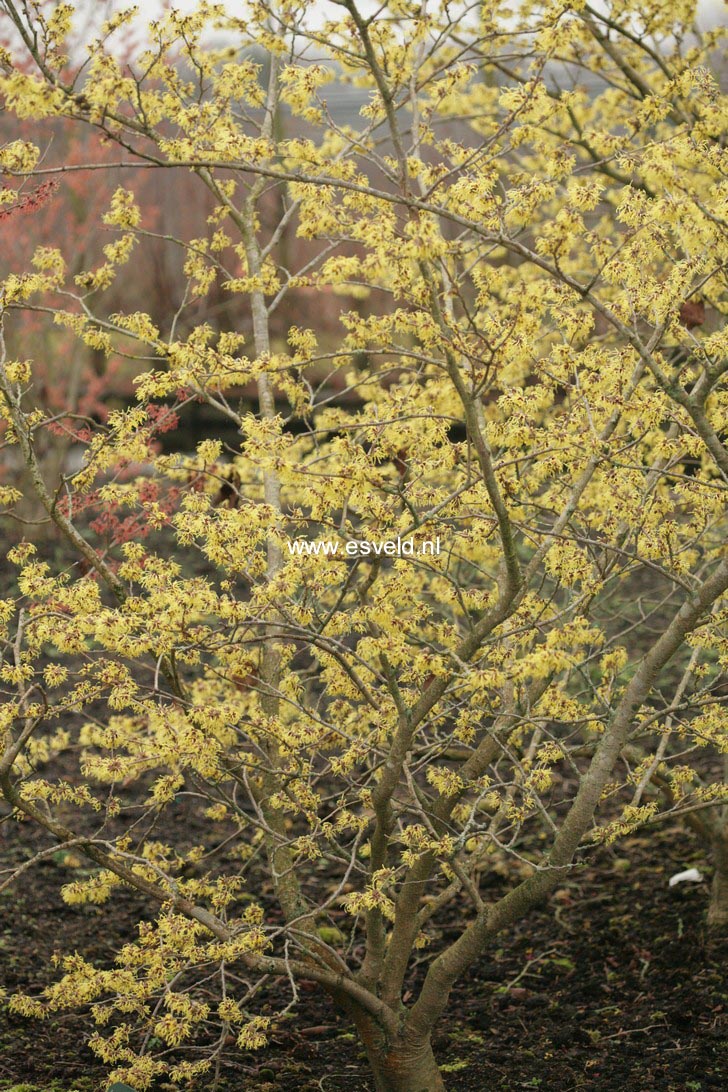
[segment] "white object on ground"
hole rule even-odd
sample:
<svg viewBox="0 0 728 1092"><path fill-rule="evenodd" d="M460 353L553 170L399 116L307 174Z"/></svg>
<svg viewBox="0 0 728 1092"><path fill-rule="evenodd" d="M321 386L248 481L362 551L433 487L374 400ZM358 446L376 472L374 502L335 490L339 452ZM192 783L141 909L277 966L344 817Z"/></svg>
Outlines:
<svg viewBox="0 0 728 1092"><path fill-rule="evenodd" d="M704 878L703 876L697 868L691 868L684 871L677 873L670 877L669 882L669 886L671 887L684 882L702 882Z"/></svg>

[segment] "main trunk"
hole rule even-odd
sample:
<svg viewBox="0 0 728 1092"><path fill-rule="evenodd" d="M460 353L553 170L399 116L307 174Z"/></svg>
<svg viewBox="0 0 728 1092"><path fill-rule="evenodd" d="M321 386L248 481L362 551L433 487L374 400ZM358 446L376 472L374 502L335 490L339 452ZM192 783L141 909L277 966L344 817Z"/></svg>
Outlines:
<svg viewBox="0 0 728 1092"><path fill-rule="evenodd" d="M391 1044L384 1055L368 1048L367 1052L374 1079L377 1092L444 1092L445 1085L429 1041L415 1049L396 1042Z"/></svg>
<svg viewBox="0 0 728 1092"><path fill-rule="evenodd" d="M416 1037L404 1029L399 1035L391 1025L388 1031L349 999L342 999L345 1008L353 1020L363 1043L375 1082L376 1092L445 1092L445 1085L433 1053L430 1038Z"/></svg>

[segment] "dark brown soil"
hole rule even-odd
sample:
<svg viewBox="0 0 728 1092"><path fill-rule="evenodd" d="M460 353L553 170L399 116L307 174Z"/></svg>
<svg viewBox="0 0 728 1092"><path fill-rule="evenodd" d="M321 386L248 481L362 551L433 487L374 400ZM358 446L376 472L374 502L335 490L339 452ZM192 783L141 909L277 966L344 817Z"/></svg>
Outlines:
<svg viewBox="0 0 728 1092"><path fill-rule="evenodd" d="M667 880L672 873L694 864L705 867L701 847L680 827L626 840L588 866L575 870L544 908L504 935L453 994L448 1012L436 1035L435 1048L451 1092L534 1089L552 1090L595 1089L605 1092L697 1092L728 1087L725 1059L725 948L707 940L704 923L708 884L686 884L669 890ZM107 907L68 907L58 895L59 886L74 876L62 861L53 859L23 876L24 883L0 896L0 985L10 993L19 988L31 992L53 979L52 952L77 950L100 964L109 964L119 940L132 936L143 906L134 893L121 891ZM219 1091L365 1092L372 1087L360 1048L345 1018L336 1014L319 989L303 985L298 1013L279 1027L265 1052L234 1058L224 1069ZM44 1092L97 1092L106 1073L83 1043L91 1024L83 1012L63 1015L41 1023L3 1014L0 1032L0 1090L26 1084ZM42 844L32 827L7 822L0 827L0 853L5 861L21 861ZM494 875L492 895L503 881ZM454 922L444 939L457 936ZM190 816L176 820L187 830Z"/></svg>

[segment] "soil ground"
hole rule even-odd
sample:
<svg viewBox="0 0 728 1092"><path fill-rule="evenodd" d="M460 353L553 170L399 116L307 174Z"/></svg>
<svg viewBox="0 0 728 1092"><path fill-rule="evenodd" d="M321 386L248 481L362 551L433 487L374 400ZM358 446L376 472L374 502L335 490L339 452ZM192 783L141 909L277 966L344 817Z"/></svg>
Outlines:
<svg viewBox="0 0 728 1092"><path fill-rule="evenodd" d="M542 909L505 934L456 989L434 1042L449 1092L594 1089L603 1092L701 1092L727 1088L725 946L706 937L707 883L667 887L670 874L694 865L706 869L702 849L691 834L676 826L625 840L575 871ZM119 942L131 937L143 909L134 893L122 890L106 907L68 907L59 896L59 885L73 878L73 863L60 854L22 876L24 882L0 896L0 985L7 991L35 992L55 976L50 961L53 952L77 950L100 965L110 965ZM258 1054L238 1056L225 1066L218 1092L366 1092L372 1088L362 1052L345 1018L335 1013L320 989L303 984L298 1012L275 1031L270 1046ZM16 1092L96 1092L103 1087L105 1070L83 1043L92 1026L87 1014L79 1011L42 1022L0 1014L0 1089ZM26 824L0 825L0 856L19 863L40 846L39 835ZM495 874L484 891L496 897L503 880ZM455 919L442 931L445 941L457 935Z"/></svg>

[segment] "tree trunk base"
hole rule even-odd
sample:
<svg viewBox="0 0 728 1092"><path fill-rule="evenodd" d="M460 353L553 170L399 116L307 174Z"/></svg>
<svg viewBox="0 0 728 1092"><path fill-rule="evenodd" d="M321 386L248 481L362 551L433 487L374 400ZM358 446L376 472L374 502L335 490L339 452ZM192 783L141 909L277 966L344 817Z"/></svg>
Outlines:
<svg viewBox="0 0 728 1092"><path fill-rule="evenodd" d="M428 1056L411 1059L388 1058L384 1065L380 1059L369 1059L374 1077L376 1092L445 1092L445 1085L431 1049Z"/></svg>
<svg viewBox="0 0 728 1092"><path fill-rule="evenodd" d="M412 1045L403 1041L391 1042L381 1051L372 1043L367 1044L367 1055L375 1082L376 1092L445 1092L445 1085L429 1041L423 1044Z"/></svg>

